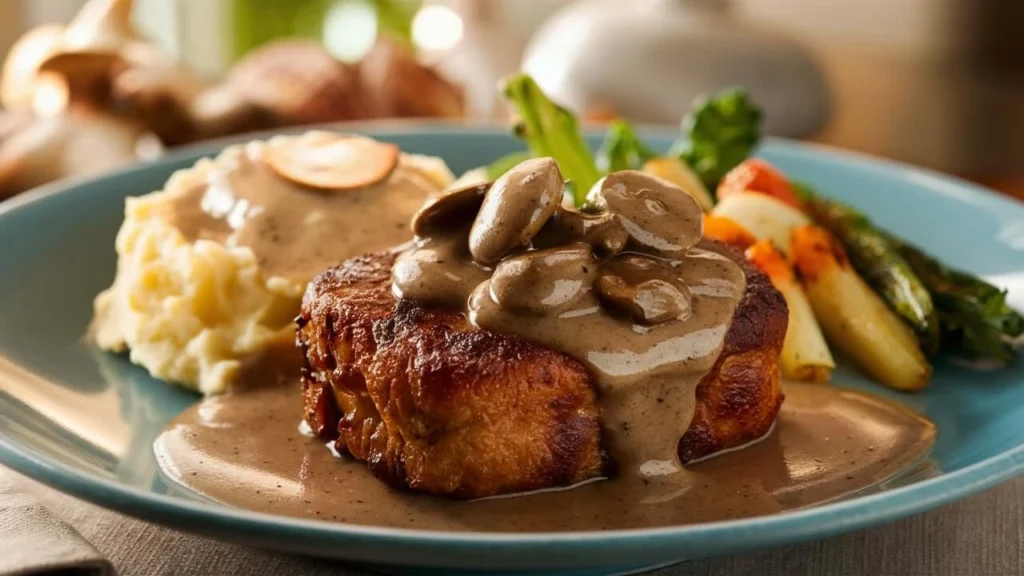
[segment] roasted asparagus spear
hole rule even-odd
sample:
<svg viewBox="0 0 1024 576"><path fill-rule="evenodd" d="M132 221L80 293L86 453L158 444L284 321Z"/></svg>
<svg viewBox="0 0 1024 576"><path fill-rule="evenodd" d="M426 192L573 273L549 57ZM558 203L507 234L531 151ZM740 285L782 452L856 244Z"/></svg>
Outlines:
<svg viewBox="0 0 1024 576"><path fill-rule="evenodd" d="M826 228L842 242L853 266L858 272L900 318L914 329L921 342L922 349L929 354L937 351L940 343L939 322L931 295L910 265L890 241L886 234L874 226L868 218L857 210L838 201L824 198L814 194L806 194L803 200L805 208L815 221Z"/></svg>

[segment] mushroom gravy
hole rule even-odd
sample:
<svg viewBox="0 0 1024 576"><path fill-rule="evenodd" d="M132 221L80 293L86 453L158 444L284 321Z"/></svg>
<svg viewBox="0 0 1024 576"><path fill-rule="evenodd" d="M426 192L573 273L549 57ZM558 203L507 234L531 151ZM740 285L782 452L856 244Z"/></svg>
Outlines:
<svg viewBox="0 0 1024 576"><path fill-rule="evenodd" d="M599 389L603 424L618 474L562 489L464 502L394 490L375 478L364 463L341 455L313 435L303 422L297 383L258 385L202 401L179 415L153 444L159 466L170 483L228 505L277 514L365 525L453 531L572 531L660 527L757 516L810 506L861 492L920 470L936 436L933 424L900 405L832 386L785 383L785 401L774 428L756 443L681 467L676 446L693 417L695 386L717 360L747 279L738 264L701 244L701 210L679 190L637 172L619 172L601 181L591 195L596 211L573 211L560 206L561 178L553 164L542 159L518 166L504 179L455 191L430 201L412 218L416 241L398 257L392 270L392 289L397 297L462 309L476 326L515 334L572 355L589 368Z"/></svg>
<svg viewBox="0 0 1024 576"><path fill-rule="evenodd" d="M696 387L717 361L738 302L745 292L745 274L738 264L723 255L700 247L703 211L691 197L677 187L638 171L615 172L597 183L588 197L595 210L589 214L561 207L564 183L556 163L548 157L522 162L492 184L454 191L429 203L413 218L416 246L399 257L392 271L395 296L431 304L464 308L470 321L481 328L513 334L568 354L588 367L597 387L605 436L620 475L646 482L666 482L666 491L678 490L680 464L676 448L694 416Z"/></svg>
<svg viewBox="0 0 1024 576"><path fill-rule="evenodd" d="M786 399L774 430L757 444L688 465L676 492L667 495L658 487L616 478L585 483L569 489L465 502L393 490L372 476L363 462L333 456L319 439L300 433L301 409L298 384L258 388L201 401L177 417L154 444L161 471L175 485L222 503L263 512L364 525L436 530L497 531L545 531L600 530L670 526L757 516L801 508L852 495L927 471L926 456L936 435L934 425L901 405L831 385L788 383L783 384Z"/></svg>
<svg viewBox="0 0 1024 576"><path fill-rule="evenodd" d="M267 161L270 148L328 134L312 132L300 137L282 136L264 142L258 141L226 148L215 160L202 160L192 169L176 173L165 186L170 198L163 217L189 240L208 239L230 246L244 246L252 249L265 276L306 282L320 272L351 256L393 247L409 240L408 221L428 197L440 191L440 187L426 174L401 162L384 180L360 188L347 190L325 190L299 184L275 171Z"/></svg>

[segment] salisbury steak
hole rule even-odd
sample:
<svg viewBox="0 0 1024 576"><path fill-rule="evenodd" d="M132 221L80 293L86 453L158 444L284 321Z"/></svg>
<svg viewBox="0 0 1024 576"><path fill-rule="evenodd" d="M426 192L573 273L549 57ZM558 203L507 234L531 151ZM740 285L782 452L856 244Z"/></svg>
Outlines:
<svg viewBox="0 0 1024 576"><path fill-rule="evenodd" d="M515 337L474 328L460 311L424 307L392 296L390 274L394 255L376 254L352 259L318 276L307 290L299 319L298 342L306 358L302 376L305 420L322 439L335 439L338 450L366 462L376 476L394 486L461 499L563 486L611 473L611 464L602 447L597 398L590 376L581 364L567 355ZM697 388L697 408L692 424L678 446L684 462L753 440L769 431L781 404L778 358L787 325L786 303L764 275L744 263L748 289L739 304L722 353L714 367Z"/></svg>

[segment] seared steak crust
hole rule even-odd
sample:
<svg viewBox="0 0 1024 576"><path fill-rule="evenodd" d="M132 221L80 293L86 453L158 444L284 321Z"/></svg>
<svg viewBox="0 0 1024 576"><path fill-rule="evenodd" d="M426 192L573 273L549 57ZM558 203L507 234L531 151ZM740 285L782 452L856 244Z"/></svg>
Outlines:
<svg viewBox="0 0 1024 576"><path fill-rule="evenodd" d="M560 352L512 336L475 328L460 311L431 308L394 298L390 288L391 254L374 254L351 259L317 277L307 290L299 320L298 342L304 353L303 398L306 421L321 438L335 439L338 449L366 462L375 475L392 486L458 498L473 498L568 485L610 473L610 462L602 448L597 397L589 374L579 362ZM684 462L758 437L769 431L780 405L778 354L785 334L787 315L785 302L764 275L747 265L748 286L727 336L724 353L697 389L698 406L693 423L679 445Z"/></svg>

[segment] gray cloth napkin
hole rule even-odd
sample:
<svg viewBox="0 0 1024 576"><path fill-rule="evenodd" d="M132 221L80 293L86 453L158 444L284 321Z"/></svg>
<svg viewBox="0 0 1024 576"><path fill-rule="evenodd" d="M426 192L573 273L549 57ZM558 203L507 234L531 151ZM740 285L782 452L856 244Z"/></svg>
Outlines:
<svg viewBox="0 0 1024 576"><path fill-rule="evenodd" d="M116 572L110 562L104 557L74 529L52 514L34 497L15 486L12 475L0 468L0 576L25 576L71 574L78 576L114 576Z"/></svg>

